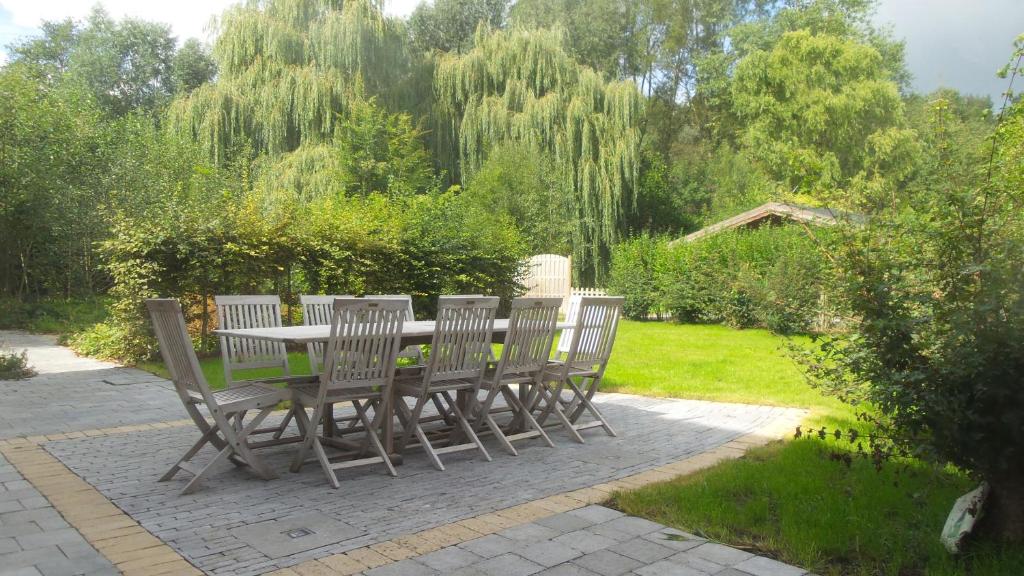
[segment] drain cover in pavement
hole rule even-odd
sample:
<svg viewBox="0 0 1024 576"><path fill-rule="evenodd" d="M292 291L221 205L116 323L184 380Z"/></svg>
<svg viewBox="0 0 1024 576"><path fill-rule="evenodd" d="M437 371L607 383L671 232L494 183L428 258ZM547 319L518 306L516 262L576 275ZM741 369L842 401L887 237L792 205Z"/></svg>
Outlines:
<svg viewBox="0 0 1024 576"><path fill-rule="evenodd" d="M348 540L363 535L362 531L321 513L315 512L239 527L231 530L231 534L270 558L277 558Z"/></svg>

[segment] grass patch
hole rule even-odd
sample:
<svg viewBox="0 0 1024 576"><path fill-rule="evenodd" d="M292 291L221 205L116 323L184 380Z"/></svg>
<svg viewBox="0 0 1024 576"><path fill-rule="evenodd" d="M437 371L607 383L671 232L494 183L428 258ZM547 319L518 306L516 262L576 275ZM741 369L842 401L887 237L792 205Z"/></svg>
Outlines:
<svg viewBox="0 0 1024 576"><path fill-rule="evenodd" d="M225 376L220 355L200 358L200 366L211 388L220 389L225 387ZM290 372L294 376L311 374L309 360L307 354L303 352L292 352L288 353ZM271 368L235 371L235 378L241 380L258 380L262 378L271 378L283 376L283 370ZM137 367L165 378L170 377L162 360L141 362Z"/></svg>
<svg viewBox="0 0 1024 576"><path fill-rule="evenodd" d="M757 552L827 575L924 574L1024 575L1024 551L980 543L962 560L951 559L938 542L938 535L954 499L974 486L964 474L911 461L904 472L894 463L877 472L871 463L857 459L850 468L829 459L830 451L843 448L808 439L776 443L694 475L616 495L614 504L624 511ZM762 330L735 330L728 327L623 321L620 327L603 389L643 395L802 407L810 410L807 425L863 429L852 408L811 388L786 352L787 343L810 345L808 337L783 338Z"/></svg>

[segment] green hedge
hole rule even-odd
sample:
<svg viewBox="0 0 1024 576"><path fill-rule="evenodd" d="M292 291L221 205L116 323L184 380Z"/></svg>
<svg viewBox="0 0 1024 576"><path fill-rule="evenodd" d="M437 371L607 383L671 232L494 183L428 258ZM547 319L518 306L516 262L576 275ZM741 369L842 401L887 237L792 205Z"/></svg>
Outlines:
<svg viewBox="0 0 1024 576"><path fill-rule="evenodd" d="M796 225L720 233L694 242L679 242L670 246L667 239L635 238L616 247L613 252L610 289L626 298L625 315L638 319L667 314L682 322L719 323L737 327L763 327L779 333L809 332L819 328L820 316L827 313L822 295L825 266L822 255L806 231Z"/></svg>
<svg viewBox="0 0 1024 576"><path fill-rule="evenodd" d="M144 311L143 299L154 297L176 297L182 302L189 326L202 349L214 349L212 297L217 294L280 294L291 322L302 322L296 301L302 293L355 294L380 293L412 293L418 313L432 315L438 294L481 293L502 296L506 302L523 289L518 281L526 251L516 227L501 218L469 206L453 191L400 198L331 196L301 205L261 202L259 196L225 196L220 201L206 197L196 203L180 198L146 214L114 217L112 238L103 243L101 251L113 281L110 319L75 338L71 345L90 355L135 362L152 356L156 349Z"/></svg>

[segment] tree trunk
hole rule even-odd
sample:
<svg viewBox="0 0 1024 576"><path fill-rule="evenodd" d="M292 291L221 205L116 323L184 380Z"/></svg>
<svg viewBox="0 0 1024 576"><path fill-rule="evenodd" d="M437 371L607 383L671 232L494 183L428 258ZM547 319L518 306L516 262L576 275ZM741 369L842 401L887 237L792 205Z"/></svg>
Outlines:
<svg viewBox="0 0 1024 576"><path fill-rule="evenodd" d="M1024 543L1024 479L1008 477L989 479L991 490L986 507L985 516L982 521L986 535L995 540L1011 543Z"/></svg>

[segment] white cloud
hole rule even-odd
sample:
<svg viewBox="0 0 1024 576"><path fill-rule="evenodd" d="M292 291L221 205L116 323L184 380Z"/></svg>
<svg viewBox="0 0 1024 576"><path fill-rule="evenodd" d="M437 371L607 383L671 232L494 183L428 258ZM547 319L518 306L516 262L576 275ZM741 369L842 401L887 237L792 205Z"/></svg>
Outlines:
<svg viewBox="0 0 1024 576"><path fill-rule="evenodd" d="M101 4L114 17L119 19L126 16L169 24L180 41L192 37L208 40L207 28L211 18L220 14L226 7L236 4L238 0L103 0L99 2L92 0L0 0L0 8L9 12L15 26L28 29L37 29L44 20L59 20L69 17L80 19L86 16L95 4ZM402 16L410 14L419 0L385 0L385 9L388 14Z"/></svg>

